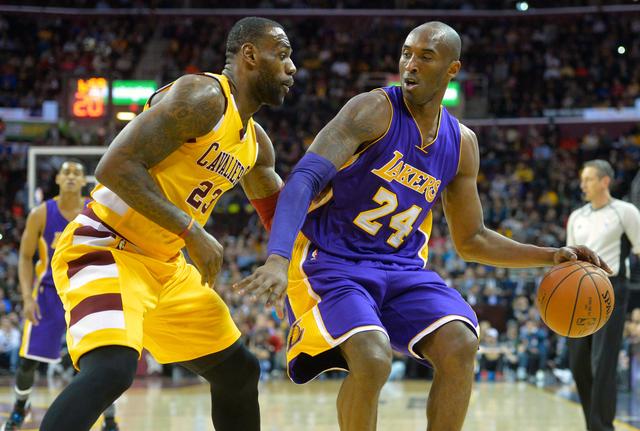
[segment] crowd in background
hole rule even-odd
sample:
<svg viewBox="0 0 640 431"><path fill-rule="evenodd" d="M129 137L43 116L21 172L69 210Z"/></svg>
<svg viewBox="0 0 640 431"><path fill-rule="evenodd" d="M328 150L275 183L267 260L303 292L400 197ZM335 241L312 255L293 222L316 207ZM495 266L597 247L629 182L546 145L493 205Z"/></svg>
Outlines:
<svg viewBox="0 0 640 431"><path fill-rule="evenodd" d="M463 68L459 76L467 102L481 98L484 104L478 112L483 116L512 117L540 116L545 109L568 109L598 106L632 106L640 94L640 17L632 14L577 15L522 20L490 18L480 20L447 19L461 35ZM131 76L152 33L159 28L167 46L166 51L158 61L164 64L156 78L161 83L166 83L185 73L220 70L224 64L224 46L226 34L236 18L232 17L166 19L158 21L152 17L63 18L57 17L36 18L7 16L0 18L0 106L17 106L38 110L44 100L62 96L66 76L106 76L113 79ZM417 18L359 17L356 22L350 17L281 18L294 48L293 58L298 67L297 82L283 114L278 116L277 131L286 128L314 133L339 106L356 93L387 84L386 74L396 74L400 47L409 31L425 19ZM300 116L300 105L306 108Z"/></svg>
<svg viewBox="0 0 640 431"><path fill-rule="evenodd" d="M490 20L453 23L463 37L463 72L459 78L467 100L472 100L485 90L488 116L540 116L543 109L630 105L640 96L640 18L617 15L585 15L568 19L550 18L522 21ZM563 246L568 213L581 204L578 173L582 161L600 157L611 161L616 172L611 191L616 198L628 195L640 160L640 126L618 136L596 127L577 138L564 134L552 123L544 127L483 127L476 129L482 154L478 184L486 226L516 240L546 246ZM276 148L278 173L285 177L316 134L350 96L387 83L387 77L397 72L398 50L408 31L419 22L414 19L367 18L358 20L309 18L283 21L292 42L297 69L296 84L282 107L264 109L255 117L268 132ZM45 99L61 97L65 75L107 73L113 76L130 76L154 28L146 18L120 18L88 24L81 19L33 18L22 20L0 18L0 106L16 106L37 110ZM480 316L482 337L478 365L478 379L540 379L541 371L567 369L565 339L556 336L544 326L535 307L535 290L544 270L506 270L463 262L454 250L440 206L435 207L428 265L463 295ZM283 373L287 325L261 303L233 293L229 287L265 260L267 234L240 189L223 194L208 227L225 247L225 260L215 287L228 305L249 346L259 356L265 378ZM0 366L9 371L15 368L21 321L21 301L17 277L18 247L27 212L26 171L27 143L7 142L0 127L0 265ZM161 24L159 35L166 43L159 83L165 83L185 73L221 70L224 63L224 39L233 18L173 20ZM50 197L56 192L53 176L60 159L42 160L37 173L42 196ZM625 351L640 343L640 309L631 313L625 334ZM421 376L425 370L398 356L393 375ZM37 144L62 144L55 136ZM626 56L616 53L620 42L626 44ZM102 2L113 7L136 2ZM290 5L296 2L272 1L276 4ZM622 355L621 362L633 360Z"/></svg>

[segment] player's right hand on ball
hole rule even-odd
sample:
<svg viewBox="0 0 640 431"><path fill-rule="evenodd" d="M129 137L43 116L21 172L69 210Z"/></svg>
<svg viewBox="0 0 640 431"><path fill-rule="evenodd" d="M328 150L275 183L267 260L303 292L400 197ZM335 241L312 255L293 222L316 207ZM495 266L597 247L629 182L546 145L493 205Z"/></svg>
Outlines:
<svg viewBox="0 0 640 431"><path fill-rule="evenodd" d="M200 225L195 224L185 238L185 244L189 256L201 274L201 281L202 285L208 284L212 289L215 283L217 275L221 269L223 258L223 247L213 236L208 233Z"/></svg>
<svg viewBox="0 0 640 431"><path fill-rule="evenodd" d="M34 299L33 297L27 297L23 299L23 309L24 317L30 321L31 321L34 326L37 326L39 322L42 318L38 303Z"/></svg>
<svg viewBox="0 0 640 431"><path fill-rule="evenodd" d="M266 306L275 306L277 313L280 318L284 318L284 298L288 283L288 274L289 260L278 255L272 254L267 259L264 265L259 267L250 275L232 286L239 294L250 293L259 298L266 298Z"/></svg>

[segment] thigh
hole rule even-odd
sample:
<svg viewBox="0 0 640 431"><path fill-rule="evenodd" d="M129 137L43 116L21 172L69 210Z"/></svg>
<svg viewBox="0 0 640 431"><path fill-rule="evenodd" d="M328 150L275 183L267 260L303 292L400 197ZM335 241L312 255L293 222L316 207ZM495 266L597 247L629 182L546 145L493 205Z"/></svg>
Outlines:
<svg viewBox="0 0 640 431"><path fill-rule="evenodd" d="M382 322L389 334L392 346L396 350L411 356L418 360L422 360L421 356L414 348L418 342L450 321L463 321L475 335L479 335L477 316L470 306L462 297L457 290L446 285L444 281L434 272L421 270L414 271L399 271L389 272L389 284L387 292L387 297L382 308Z"/></svg>
<svg viewBox="0 0 640 431"><path fill-rule="evenodd" d="M143 318L147 310L154 308L159 287L149 268L154 265L154 260L144 256L110 247L104 247L89 245L74 237L74 228L65 230L59 241L52 262L53 275L58 293L64 307L67 326L67 344L73 364L77 369L80 356L99 347L117 345L129 347L141 353L143 336L142 331Z"/></svg>
<svg viewBox="0 0 640 431"><path fill-rule="evenodd" d="M144 322L144 346L151 352L155 359L162 363L183 362L222 351L239 339L240 332L233 321L228 308L219 295L207 285L202 286L200 273L193 265L187 264L182 255L174 263L174 275L163 285L158 298L157 307L148 313Z"/></svg>
<svg viewBox="0 0 640 431"><path fill-rule="evenodd" d="M56 363L60 361L60 353L62 342L62 338L66 329L65 314L64 309L56 290L53 285L40 285L35 291L36 300L40 309L41 319L36 326L29 321L25 321L23 332L22 342L20 350L20 356L37 361L51 363Z"/></svg>
<svg viewBox="0 0 640 431"><path fill-rule="evenodd" d="M291 327L289 333L287 344L287 359L290 378L298 383L304 383L327 369L347 367L344 360L336 348L355 334L366 331L380 331L386 335L386 331L381 321L377 297L384 279L384 272L373 268L364 268L356 264L312 253L301 256L294 254L289 273L289 284L287 292L287 309Z"/></svg>

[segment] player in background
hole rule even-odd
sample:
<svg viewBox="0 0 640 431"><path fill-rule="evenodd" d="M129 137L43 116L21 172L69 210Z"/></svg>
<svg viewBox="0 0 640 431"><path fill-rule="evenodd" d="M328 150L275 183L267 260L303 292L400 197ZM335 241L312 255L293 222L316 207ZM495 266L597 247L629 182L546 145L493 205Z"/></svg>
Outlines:
<svg viewBox="0 0 640 431"><path fill-rule="evenodd" d="M574 259L587 260L608 270L595 253L583 246L555 248L518 243L485 227L477 187L479 155L477 137L441 106L448 83L460 70L461 39L455 30L441 22L429 22L412 30L402 46L399 64L402 86L379 89L353 97L321 131L289 177L279 198L266 263L235 287L267 296L269 304L278 303L287 290L287 310L291 324L287 355L289 377L296 383L304 383L332 367L349 370L338 395L338 422L342 431L375 431L379 392L389 376L393 349L433 366L435 373L427 404L428 431L456 431L462 428L471 393L478 342L478 320L470 306L434 272L426 269L433 203L441 196L450 232L457 251L464 260L505 267L539 267Z"/></svg>
<svg viewBox="0 0 640 431"><path fill-rule="evenodd" d="M3 425L2 431L19 430L29 412L29 397L33 389L35 374L40 363L59 363L62 339L66 329L63 306L57 293L52 277L51 260L58 238L69 222L75 218L85 207L88 200L82 196L82 189L86 182L84 165L80 162L70 159L63 162L57 175L55 181L59 188L59 194L36 207L28 215L25 228L21 238L19 256L19 280L23 301L23 311L25 319L19 365L17 369L14 389L15 395L15 402L9 418ZM115 405L111 405L104 411L103 431L118 431L115 420ZM34 257L37 251L39 260L34 267Z"/></svg>

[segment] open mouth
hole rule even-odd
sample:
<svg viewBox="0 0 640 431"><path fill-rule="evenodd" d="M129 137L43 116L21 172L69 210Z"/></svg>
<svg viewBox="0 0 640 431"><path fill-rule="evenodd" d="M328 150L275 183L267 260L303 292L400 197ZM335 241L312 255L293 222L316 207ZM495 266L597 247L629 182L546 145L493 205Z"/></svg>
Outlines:
<svg viewBox="0 0 640 431"><path fill-rule="evenodd" d="M410 77L406 77L403 81L404 85L405 88L409 90L413 89L418 86L418 83L416 79Z"/></svg>

